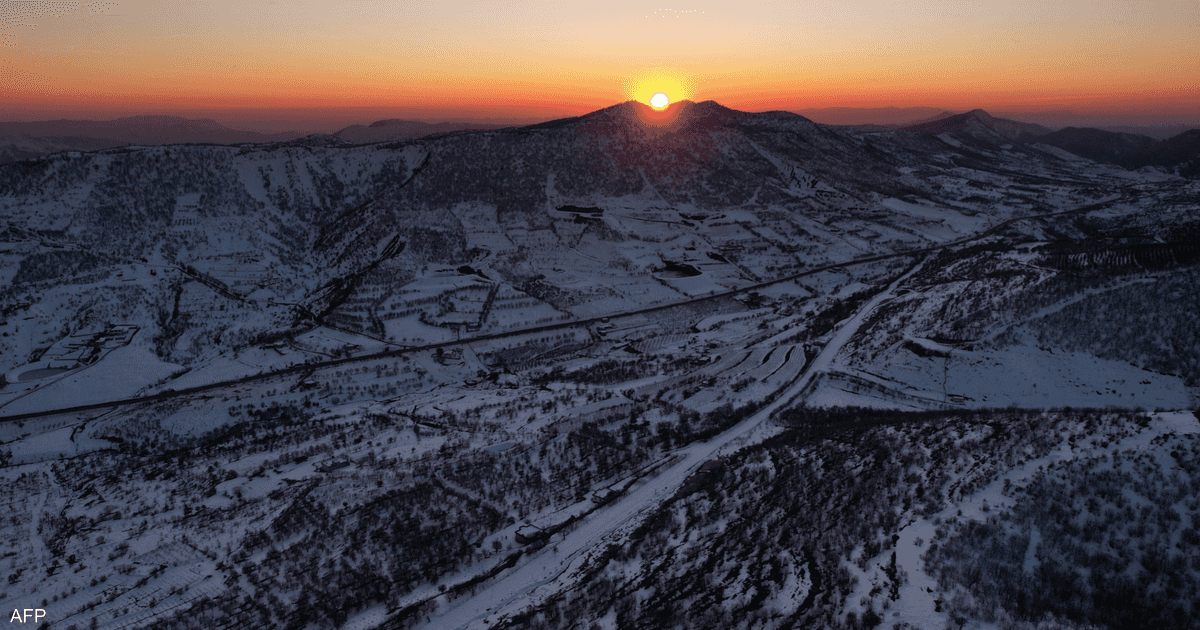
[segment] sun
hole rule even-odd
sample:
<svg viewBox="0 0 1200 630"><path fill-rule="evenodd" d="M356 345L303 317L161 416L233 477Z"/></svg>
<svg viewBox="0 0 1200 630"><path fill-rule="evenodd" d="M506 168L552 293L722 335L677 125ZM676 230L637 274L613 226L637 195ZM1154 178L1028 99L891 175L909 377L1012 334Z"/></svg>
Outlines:
<svg viewBox="0 0 1200 630"><path fill-rule="evenodd" d="M646 68L624 80L622 90L626 99L649 105L656 110L665 111L671 104L689 100L694 100L699 96L697 80L682 73L678 69L665 68Z"/></svg>

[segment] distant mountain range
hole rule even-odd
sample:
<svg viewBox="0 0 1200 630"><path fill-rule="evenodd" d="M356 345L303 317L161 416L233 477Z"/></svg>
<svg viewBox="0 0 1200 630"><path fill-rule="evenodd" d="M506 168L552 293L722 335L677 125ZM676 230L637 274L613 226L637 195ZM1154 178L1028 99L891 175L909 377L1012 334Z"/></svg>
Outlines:
<svg viewBox="0 0 1200 630"><path fill-rule="evenodd" d="M977 140L982 140L999 143L1028 141L1051 132L1049 129L1038 125L993 117L981 108L961 114L937 117L932 120L905 127L905 129L913 131L922 131L936 134L950 132L966 135Z"/></svg>
<svg viewBox="0 0 1200 630"><path fill-rule="evenodd" d="M1037 124L1052 130L1064 129L1069 127L1101 129L1107 131L1148 136L1160 140L1173 137L1196 126L1163 120L1145 120L1137 122L1100 115L1077 114L1069 111L1040 112L1036 111L990 111L990 115L999 118ZM794 110L794 112L822 124L859 127L898 128L929 122L955 115L955 112L932 107L876 108L837 107Z"/></svg>
<svg viewBox="0 0 1200 630"><path fill-rule="evenodd" d="M814 108L798 110L794 112L820 124L839 125L869 125L888 126L907 125L930 120L947 112L939 108L931 107L912 107L900 108L894 107L874 108L832 107L830 108Z"/></svg>
<svg viewBox="0 0 1200 630"><path fill-rule="evenodd" d="M1158 141L1143 135L1114 132L1088 128L1068 127L1045 135L1038 139L1042 143L1052 145L1095 161L1112 163L1131 168L1136 168L1142 165L1142 158L1157 145Z"/></svg>
<svg viewBox="0 0 1200 630"><path fill-rule="evenodd" d="M507 127L507 125L444 122L432 123L399 119L389 119L375 122L367 126L355 125L337 131L333 135L352 144L364 144L376 142L408 140L441 133L469 130L489 130Z"/></svg>
<svg viewBox="0 0 1200 630"><path fill-rule="evenodd" d="M145 115L102 121L76 120L60 120L36 122L0 123L0 138L22 137L41 138L86 138L126 144L151 145L193 143L230 144L256 142L271 142L291 140L304 135L294 132L267 134L228 128L212 119L191 119L175 116Z"/></svg>
<svg viewBox="0 0 1200 630"><path fill-rule="evenodd" d="M980 142L991 145L1002 145L1016 143L1049 145L1097 162L1115 164L1131 170L1151 166L1189 177L1200 175L1200 130L1193 129L1164 140L1158 140L1149 136L1090 128L1067 127L1054 132L1040 125L995 117L983 110L979 109L961 114L939 117L900 128L903 130L948 135L957 142Z"/></svg>
<svg viewBox="0 0 1200 630"><path fill-rule="evenodd" d="M930 107L890 108L832 108L801 110L799 114L821 124L838 125L855 132L916 131L935 135L948 134L959 141L1000 145L1016 143L1049 145L1089 159L1133 169L1154 166L1186 176L1200 175L1200 130L1190 130L1165 139L1117 130L1068 127L1054 131L1042 125L995 116L981 109L958 114ZM191 119L175 116L147 115L104 121L68 120L0 123L0 164L66 151L90 151L130 145L209 144L263 144L295 141L304 144L362 144L409 140L458 131L483 131L501 129L508 125L455 122L432 123L399 119L385 119L366 125L351 125L332 134L303 134L299 132L265 133L229 128L211 119Z"/></svg>
<svg viewBox="0 0 1200 630"><path fill-rule="evenodd" d="M0 164L66 151L88 151L132 145L209 144L230 144L287 142L305 138L305 134L298 132L264 133L229 128L211 119L191 119L175 116L145 115L105 121L63 120L32 122L0 122ZM505 125L448 122L434 123L394 119L377 121L367 126L353 125L331 135L313 134L354 144L409 140L434 134L465 130L484 130L501 128Z"/></svg>

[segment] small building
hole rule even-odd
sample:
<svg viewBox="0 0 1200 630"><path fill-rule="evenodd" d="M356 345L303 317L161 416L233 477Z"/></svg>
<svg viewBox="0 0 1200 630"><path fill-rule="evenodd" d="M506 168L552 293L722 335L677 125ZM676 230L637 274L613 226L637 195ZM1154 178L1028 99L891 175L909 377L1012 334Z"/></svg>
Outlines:
<svg viewBox="0 0 1200 630"><path fill-rule="evenodd" d="M531 524L526 524L516 530L515 537L515 541L520 544L526 544L549 539L549 534L540 528Z"/></svg>
<svg viewBox="0 0 1200 630"><path fill-rule="evenodd" d="M351 462L348 458L340 458L330 460L315 466L316 471L324 473L329 473L350 466Z"/></svg>

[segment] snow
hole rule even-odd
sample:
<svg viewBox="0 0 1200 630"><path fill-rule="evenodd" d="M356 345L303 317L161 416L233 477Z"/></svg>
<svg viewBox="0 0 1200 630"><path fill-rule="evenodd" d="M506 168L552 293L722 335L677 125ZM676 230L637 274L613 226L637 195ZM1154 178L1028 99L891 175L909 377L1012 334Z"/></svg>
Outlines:
<svg viewBox="0 0 1200 630"><path fill-rule="evenodd" d="M1156 437L1172 433L1187 434L1200 432L1200 420L1190 411L1154 413L1148 428L1121 440L1116 440L1103 447L1098 446L1086 447L1071 445L1065 433L1060 447L1043 457L1029 460L999 475L984 487L971 494L954 500L942 511L927 518L909 516L908 524L901 529L895 548L898 567L908 574L908 583L901 586L899 600L891 604L885 616L887 625L906 622L924 628L941 628L948 622L948 614L935 612L935 599L941 595L935 580L924 571L924 562L919 558L928 542L935 538L936 521L941 522L956 517L960 520L985 521L989 515L1011 507L1015 500L1003 492L1006 482L1015 486L1028 483L1036 472L1052 463L1068 459L1091 457L1132 449L1138 450L1148 448ZM858 602L869 593L873 570L863 573L851 564L850 568L859 578L859 585L848 599L848 610L862 610ZM1032 572L1040 533L1034 529L1025 558L1025 571ZM870 560L872 565L880 565L890 555L889 550ZM917 537L925 542L920 548L916 544Z"/></svg>
<svg viewBox="0 0 1200 630"><path fill-rule="evenodd" d="M182 371L183 367L161 361L149 348L138 344L132 344L111 351L95 364L73 371L3 406L4 412L12 414L116 400L137 395L146 388Z"/></svg>
<svg viewBox="0 0 1200 630"><path fill-rule="evenodd" d="M795 611L808 595L812 587L811 566L790 552L784 551L781 557L786 573L784 581L777 592L765 599L762 603L764 609L773 610L782 615L786 615Z"/></svg>
<svg viewBox="0 0 1200 630"><path fill-rule="evenodd" d="M59 429L43 432L37 432L9 443L8 447L13 453L12 464L26 464L76 456L89 451L115 447L113 443L95 438L83 433L77 433L76 426L65 426Z"/></svg>
<svg viewBox="0 0 1200 630"><path fill-rule="evenodd" d="M602 551L609 542L618 542L635 528L642 517L648 514L702 464L728 450L744 446L750 435L763 436L760 428L776 411L791 403L804 392L815 375L830 366L838 353L856 332L873 310L890 298L899 284L920 269L918 265L873 298L843 325L812 363L809 370L765 407L725 432L706 442L696 442L674 452L676 460L660 472L582 521L579 525L551 540L546 547L471 596L455 600L453 606L441 608L426 628L452 629L483 628L489 625L487 621L501 615L514 613L571 584L591 556ZM804 587L798 580L793 585L797 593Z"/></svg>
<svg viewBox="0 0 1200 630"><path fill-rule="evenodd" d="M1080 352L1065 352L1025 345L1017 345L1008 348L974 350L952 349L949 357L920 357L910 351L900 350L881 365L873 367L880 373L911 388L911 393L925 398L979 408L1015 405L1027 408L1085 407L1186 408L1191 403L1192 393L1180 378L1149 372L1123 362L1100 358Z"/></svg>
<svg viewBox="0 0 1200 630"><path fill-rule="evenodd" d="M771 308L765 308L730 314L720 314L711 316L703 319L694 325L695 329L701 332L706 332L721 328L726 325L743 320L757 319L772 314L775 310Z"/></svg>
<svg viewBox="0 0 1200 630"><path fill-rule="evenodd" d="M841 386L832 380L822 379L819 386L805 400L806 404L813 407L860 407L874 409L927 410L929 406L918 402L906 402L889 395L873 395L869 392L863 391L856 392Z"/></svg>
<svg viewBox="0 0 1200 630"><path fill-rule="evenodd" d="M943 133L936 136L941 140L947 144L956 148L963 148L963 146L957 139L953 138L949 133Z"/></svg>
<svg viewBox="0 0 1200 630"><path fill-rule="evenodd" d="M288 249L274 230L298 216L275 206L281 194L314 212L340 212L379 195L379 181L402 176L430 149L276 147L274 151L203 149L231 162L232 179L260 209L203 208L197 193L170 194L170 233L183 247L169 255L161 245L144 255L154 264L127 261L104 270L113 277L46 288L4 321L0 348L7 370L54 345L81 320L127 321L152 339L162 330L155 313L168 313L176 284L186 331L169 351L178 365L160 360L142 337L88 367L2 388L3 414L230 381L312 360L455 339L470 332L421 322L477 324L481 335L586 317L611 317L613 322L447 347L444 356L421 350L389 361L361 362L266 381L238 383L163 404L3 424L0 435L21 471L49 471L45 462L112 447L111 431L145 426L165 442L201 435L238 419L237 410L277 403L315 409L312 426L335 427L366 417L391 419L386 447L307 440L290 450L313 449L323 455L303 463L280 463L252 480L246 477L280 454L262 451L216 465L237 475L204 501L213 508L235 507L230 495L265 501L286 483L314 475L317 464L345 457L359 463L369 453L416 463L432 462L449 442L469 453L526 454L552 432L623 414L661 392L671 408L652 408L640 417L651 429L681 408L708 411L726 403L771 400L761 411L718 437L663 456L655 473L472 595L445 602L430 627L481 627L574 585L583 566L609 542L618 544L705 460L760 442L782 429L767 420L773 412L795 403L916 409L964 406L1134 406L1183 408L1195 398L1179 381L1122 364L1030 345L990 346L1003 327L971 348L931 341L932 330L904 331L882 345L881 355L856 362L854 342L883 307L917 295L899 296L900 279L821 339L826 343L805 372L803 334L821 307L896 274L908 257L832 270L759 289L773 306L747 311L730 297L629 318L624 312L742 286L831 262L963 238L1015 214L1073 206L1096 195L1077 181L1033 186L1021 176L923 162L900 168L908 184L937 171L929 198L883 199L852 181L821 170L821 182L783 154L752 143L741 149L765 167L763 193L732 209L688 200L669 203L649 184L639 193L613 197L549 181L529 212L501 211L484 196L449 201L440 211L413 210L411 225L445 230L472 258L432 264L408 254L389 261L348 303L348 318L379 314L383 330L361 334L320 327L265 348L246 348L247 339L290 326L296 316L283 301L303 303L334 273L347 272L349 263L280 262ZM148 563L178 557L191 567L132 595L142 599L163 584L193 585L192 595L221 588L210 560L193 557L162 529L154 527L131 540L131 553ZM45 229L67 229L85 206L94 183L91 178L70 190L36 199L0 199L7 220ZM913 581L888 616L940 627L920 565L916 538L933 538L922 519L904 529L896 556ZM580 371L613 357L646 368L628 382L530 384L556 367ZM791 557L783 588L766 604L781 611L800 602L812 585L803 559ZM0 244L0 281L11 282L23 257L49 246L30 240ZM1075 174L1108 191L1165 177L1099 169ZM171 262L185 262L224 282L247 299L226 298L201 283L182 278ZM403 228L383 225L373 241L366 226L340 245L375 253ZM111 627L163 614L187 602L177 597L115 622L108 604L96 610ZM589 500L566 506L557 501L529 518L544 526L596 505ZM443 412L478 421L478 429L413 430L415 420L435 422ZM339 178L347 197L336 203L322 197L312 171ZM357 613L344 627L369 628L387 621L387 610L377 605ZM1109 220L1144 215L1149 206L1130 201L1091 214ZM605 208L602 216L584 223L553 208L564 203ZM700 276L654 277L666 259L694 266ZM1187 414L1160 414L1156 421L1179 432L1197 431ZM66 499L47 490L26 507L52 514ZM522 280L540 275L557 296L537 298ZM405 601L436 595L436 584L422 584ZM1049 178L1064 174L1036 163L1026 174ZM356 465L321 479L348 479L366 469ZM71 605L77 608L101 591L85 588ZM961 143L942 135L945 161ZM917 356L904 341L950 358ZM464 263L483 271L488 280L456 271ZM516 526L488 534L486 544L512 534ZM1013 168L1028 157L994 155ZM449 583L483 569L474 561ZM981 516L967 496L963 513ZM228 541L244 535L235 519Z"/></svg>
<svg viewBox="0 0 1200 630"><path fill-rule="evenodd" d="M881 205L895 212L924 220L943 224L949 227L957 234L967 234L980 232L988 227L988 226L996 217L982 214L972 217L953 210L912 203L893 198L882 200Z"/></svg>
<svg viewBox="0 0 1200 630"><path fill-rule="evenodd" d="M1033 143L1032 147L1045 152L1058 158L1065 161L1077 163L1087 163L1091 161L1055 146L1038 143Z"/></svg>
<svg viewBox="0 0 1200 630"><path fill-rule="evenodd" d="M1035 525L1031 527L1029 544L1024 558L1023 569L1025 573L1033 574L1036 569L1038 563L1037 556L1037 550L1041 540L1041 534L1038 527Z"/></svg>

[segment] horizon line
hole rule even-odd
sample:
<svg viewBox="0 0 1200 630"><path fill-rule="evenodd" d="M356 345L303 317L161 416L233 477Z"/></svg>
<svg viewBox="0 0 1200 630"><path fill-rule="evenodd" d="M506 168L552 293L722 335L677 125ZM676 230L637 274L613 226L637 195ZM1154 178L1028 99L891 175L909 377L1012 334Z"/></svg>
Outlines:
<svg viewBox="0 0 1200 630"><path fill-rule="evenodd" d="M463 115L441 118L431 117L422 112L405 115L404 111L413 107L342 106L290 108L256 108L238 107L159 110L136 113L122 111L88 116L86 112L61 112L42 117L32 114L0 119L0 124L26 124L76 122L106 123L139 118L172 118L190 121L212 121L230 130L269 135L296 133L331 135L351 126L367 126L387 119L432 125L449 124L473 124L507 126L526 126L579 117L631 102L652 106L637 99L627 99L584 112L543 117L483 115L495 113L488 110L477 116ZM796 108L739 109L723 105L714 98L698 101L687 98L669 103L667 109L683 103L714 103L730 110L752 114L785 112L803 116L807 113L868 114L872 112L907 112L925 111L955 115L980 110L993 115L1008 116L1017 115L1037 118L1040 125L1058 119L1060 128L1083 125L1150 129L1200 127L1200 111L1175 116L1136 110L1119 112L1099 111L1079 111L1065 108L1045 109L972 107L968 109L948 108L935 105L835 106ZM357 111L380 113L353 121L314 120L304 115L345 116ZM921 122L921 117L909 120L884 122L814 122L836 126L872 124L883 126L899 126ZM377 116L390 109L397 112L393 115Z"/></svg>

